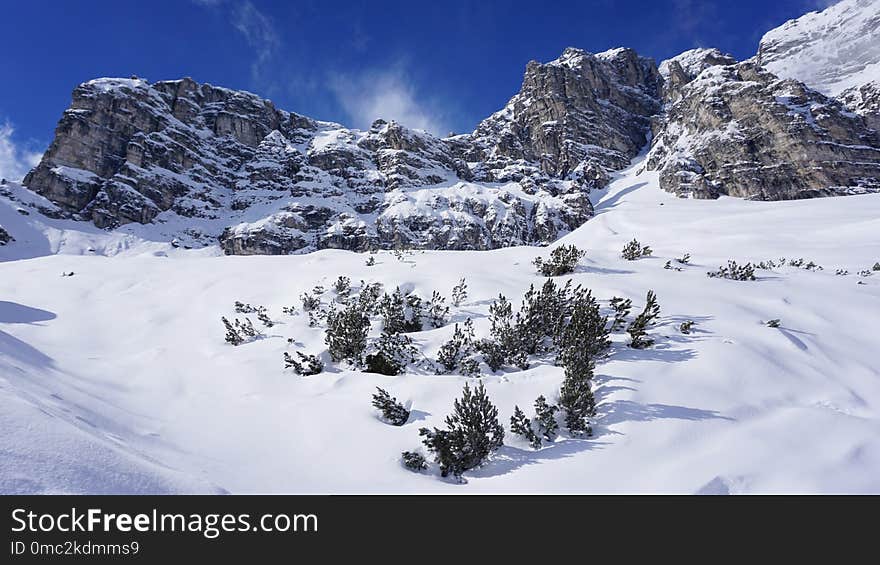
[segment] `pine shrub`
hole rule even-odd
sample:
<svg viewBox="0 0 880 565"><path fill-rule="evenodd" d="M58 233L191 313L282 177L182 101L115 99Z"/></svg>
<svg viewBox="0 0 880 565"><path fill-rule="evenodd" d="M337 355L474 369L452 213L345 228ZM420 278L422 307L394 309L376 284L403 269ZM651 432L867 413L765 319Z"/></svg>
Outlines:
<svg viewBox="0 0 880 565"><path fill-rule="evenodd" d="M452 304L457 308L461 306L467 299L468 295L467 290L467 286L466 282L464 278L462 278L457 285L453 288L452 293Z"/></svg>
<svg viewBox="0 0 880 565"><path fill-rule="evenodd" d="M535 423L546 441L553 441L557 435L558 431L558 425L555 414L559 410L557 406L548 404L544 396L542 395L536 399L534 406L536 412Z"/></svg>
<svg viewBox="0 0 880 565"><path fill-rule="evenodd" d="M481 382L473 391L466 383L461 398L455 400L453 413L446 417L446 430L421 428L419 432L425 446L433 455L440 467L441 475L445 477L451 475L458 478L466 471L482 464L491 454L503 445L504 430L498 419L498 411L486 394L484 386Z"/></svg>
<svg viewBox="0 0 880 565"><path fill-rule="evenodd" d="M624 259L632 261L652 255L652 249L647 245L643 245L634 238L633 240L626 244L621 253L621 255Z"/></svg>
<svg viewBox="0 0 880 565"><path fill-rule="evenodd" d="M647 330L649 326L654 324L660 312L660 308L657 302L655 293L650 289L647 294L645 309L637 316L629 326L627 330L631 337L630 347L637 349L643 349L649 347L655 343L653 339L647 336Z"/></svg>
<svg viewBox="0 0 880 565"><path fill-rule="evenodd" d="M325 333L325 342L328 346L331 359L336 362L343 360L358 366L361 361L361 356L366 349L368 332L370 327L369 317L359 308L357 304L353 304L338 312L332 310L327 313L327 327Z"/></svg>
<svg viewBox="0 0 880 565"><path fill-rule="evenodd" d="M445 299L438 291L433 291L431 298L428 304L427 315L430 325L434 328L439 328L444 326L448 322L449 316L449 307L445 305Z"/></svg>
<svg viewBox="0 0 880 565"><path fill-rule="evenodd" d="M402 454L402 462L404 467L415 472L419 472L427 469L428 465L424 456L418 452L404 451Z"/></svg>
<svg viewBox="0 0 880 565"><path fill-rule="evenodd" d="M725 278L740 281L750 281L757 280L754 273L755 268L750 262L743 265L738 265L735 261L729 260L727 266L722 266L716 271L707 272L707 276L711 278Z"/></svg>
<svg viewBox="0 0 880 565"><path fill-rule="evenodd" d="M536 450L540 448L542 444L541 438L533 430L530 419L526 417L519 407L515 406L514 414L510 420L510 430L513 434L521 436Z"/></svg>
<svg viewBox="0 0 880 565"><path fill-rule="evenodd" d="M612 331L618 331L624 328L626 324L626 318L631 313L632 303L631 299L624 299L616 296L611 299L610 303L614 313L614 317L611 328Z"/></svg>
<svg viewBox="0 0 880 565"><path fill-rule="evenodd" d="M415 361L418 353L410 337L403 334L390 334L384 331L375 345L376 351L364 357L367 372L375 373L392 376L403 373L407 366Z"/></svg>
<svg viewBox="0 0 880 565"><path fill-rule="evenodd" d="M318 374L322 372L324 368L324 363L317 356L309 354L304 354L300 352L296 352L298 359L293 358L288 352L284 352L284 356L285 368L292 368L297 375L308 376Z"/></svg>
<svg viewBox="0 0 880 565"><path fill-rule="evenodd" d="M409 417L410 413L403 404L399 402L384 389L377 387L377 393L373 394L372 401L372 406L381 411L383 418L389 423L395 426L401 426L405 424Z"/></svg>
<svg viewBox="0 0 880 565"><path fill-rule="evenodd" d="M573 273L580 260L585 256L586 252L573 245L561 245L552 250L549 259L545 260L540 257L536 257L533 262L540 274L547 277L558 276Z"/></svg>

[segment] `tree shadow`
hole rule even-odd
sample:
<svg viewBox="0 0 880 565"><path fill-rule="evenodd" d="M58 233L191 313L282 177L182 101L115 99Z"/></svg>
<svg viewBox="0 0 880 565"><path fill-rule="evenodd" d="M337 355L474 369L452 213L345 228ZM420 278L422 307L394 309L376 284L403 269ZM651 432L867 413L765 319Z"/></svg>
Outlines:
<svg viewBox="0 0 880 565"><path fill-rule="evenodd" d="M682 349L673 348L669 343L656 343L652 346L644 349L638 349L632 348L627 345L620 344L616 346L613 355L613 359L626 362L645 361L661 361L670 363L677 362L683 362L695 358L697 354L696 350L690 348Z"/></svg>
<svg viewBox="0 0 880 565"><path fill-rule="evenodd" d="M806 332L801 332L780 327L776 329L778 329L781 334L802 351L807 351L809 348L806 343L796 336L795 333L802 333L806 335L813 335Z"/></svg>
<svg viewBox="0 0 880 565"><path fill-rule="evenodd" d="M718 420L735 421L735 419L721 414L713 410L707 410L676 405L658 404L660 403L643 404L630 400L616 400L601 405L601 415L597 422L602 428L621 423L634 421L643 422L664 419L671 419L695 421L702 420Z"/></svg>
<svg viewBox="0 0 880 565"><path fill-rule="evenodd" d="M0 301L0 322L5 323L32 323L51 320L58 317L55 313L45 310L7 301Z"/></svg>
<svg viewBox="0 0 880 565"><path fill-rule="evenodd" d="M431 416L430 412L419 410L410 410L410 414L407 420L404 425L407 425L427 419L427 417Z"/></svg>
<svg viewBox="0 0 880 565"><path fill-rule="evenodd" d="M54 360L43 352L5 332L0 331L0 353L4 354L17 361L41 367L50 367L54 365Z"/></svg>
<svg viewBox="0 0 880 565"><path fill-rule="evenodd" d="M476 478L486 478L508 474L528 465L540 464L545 461L567 458L581 452L600 448L608 444L597 441L593 438L576 438L564 437L537 450L525 449L509 445L503 445L492 457L491 461L485 466L467 471L465 475Z"/></svg>
<svg viewBox="0 0 880 565"><path fill-rule="evenodd" d="M596 215L600 214L617 206L619 202L619 200L628 194L648 184L647 182L638 182L625 188L606 199L601 201L594 207Z"/></svg>
<svg viewBox="0 0 880 565"><path fill-rule="evenodd" d="M631 270L617 269L607 268L603 267L587 266L582 266L577 269L575 273L600 274L631 274L635 272Z"/></svg>

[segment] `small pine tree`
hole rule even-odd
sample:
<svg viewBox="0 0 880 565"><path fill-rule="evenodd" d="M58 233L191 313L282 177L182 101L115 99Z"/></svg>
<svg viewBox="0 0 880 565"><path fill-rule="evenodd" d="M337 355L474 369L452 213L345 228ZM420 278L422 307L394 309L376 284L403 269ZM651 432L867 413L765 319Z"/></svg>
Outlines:
<svg viewBox="0 0 880 565"><path fill-rule="evenodd" d="M238 331L229 321L226 317L220 317L226 329L225 341L230 344L234 346L240 345L244 343L244 339Z"/></svg>
<svg viewBox="0 0 880 565"><path fill-rule="evenodd" d="M239 301L235 301L234 308L236 313L256 313L259 307L255 307L248 303L243 303Z"/></svg>
<svg viewBox="0 0 880 565"><path fill-rule="evenodd" d="M405 305L405 301L402 293L399 287L391 295L385 294L382 299L379 306L383 319L383 331L392 334L404 332L406 328Z"/></svg>
<svg viewBox="0 0 880 565"><path fill-rule="evenodd" d="M404 467L415 472L419 472L427 469L428 465L426 460L423 455L417 452L405 451L402 454L402 462Z"/></svg>
<svg viewBox="0 0 880 565"><path fill-rule="evenodd" d="M483 361L489 366L493 373L496 372L504 366L506 358L503 346L497 341L493 339L480 339L475 344L475 349L481 353L483 357Z"/></svg>
<svg viewBox="0 0 880 565"><path fill-rule="evenodd" d="M300 298L302 305L303 311L310 312L316 310L320 307L321 302L319 298L308 293L303 293Z"/></svg>
<svg viewBox="0 0 880 565"><path fill-rule="evenodd" d="M643 246L635 237L633 240L626 244L621 253L621 255L624 259L632 261L652 255L652 251L650 247L646 245Z"/></svg>
<svg viewBox="0 0 880 565"><path fill-rule="evenodd" d="M257 313L257 318L265 327L270 328L274 326L274 323L268 315L266 308L260 307Z"/></svg>
<svg viewBox="0 0 880 565"><path fill-rule="evenodd" d="M300 352L296 352L298 360L293 358L288 352L284 352L284 356L285 368L292 368L296 374L304 376L309 376L321 373L324 368L324 363L317 356L309 354L304 354Z"/></svg>
<svg viewBox="0 0 880 565"><path fill-rule="evenodd" d="M564 419L567 428L572 435L592 435L592 429L589 423L589 418L595 416L596 410L595 399L591 389L592 369L578 373L574 368L566 368L564 381L560 390L559 403L564 413Z"/></svg>
<svg viewBox="0 0 880 565"><path fill-rule="evenodd" d="M691 257L690 253L685 253L681 258L677 258L676 261L681 264L685 264L684 265L688 264Z"/></svg>
<svg viewBox="0 0 880 565"><path fill-rule="evenodd" d="M461 306L468 297L466 280L462 278L457 285L453 288L452 293L452 304L457 308Z"/></svg>
<svg viewBox="0 0 880 565"><path fill-rule="evenodd" d="M653 339L647 336L647 328L654 323L660 312L660 308L653 291L649 290L647 294L645 309L636 317L630 325L627 330L631 337L630 347L637 349L643 349L649 347L655 343Z"/></svg>
<svg viewBox="0 0 880 565"><path fill-rule="evenodd" d="M735 261L729 260L727 266L722 266L716 271L707 272L707 276L711 278L725 278L740 281L752 281L757 280L754 273L755 268L750 262L743 265L738 265Z"/></svg>
<svg viewBox="0 0 880 565"><path fill-rule="evenodd" d="M690 334L692 329L695 324L695 322L691 320L687 320L680 324L679 329L682 334Z"/></svg>
<svg viewBox="0 0 880 565"><path fill-rule="evenodd" d="M514 434L522 436L535 450L539 449L542 444L541 438L533 431L530 419L525 416L518 406L515 406L514 414L510 420L510 431Z"/></svg>
<svg viewBox="0 0 880 565"><path fill-rule="evenodd" d="M626 318L630 313L632 305L632 301L629 299L624 299L616 296L611 298L611 306L614 312L614 319L611 328L612 331L618 331L624 328L626 324Z"/></svg>
<svg viewBox="0 0 880 565"><path fill-rule="evenodd" d="M357 304L353 304L338 312L332 310L327 313L327 327L325 333L325 342L328 346L331 359L336 362L346 361L358 366L361 362L361 356L366 348L367 342L367 336L370 326L369 317L360 310Z"/></svg>
<svg viewBox="0 0 880 565"><path fill-rule="evenodd" d="M473 340L474 336L472 319L468 318L463 327L455 324L453 335L449 341L443 344L438 352L437 362L445 370L441 372L449 373L461 368L462 362L470 356L473 351Z"/></svg>
<svg viewBox="0 0 880 565"><path fill-rule="evenodd" d="M559 350L558 363L564 367L572 366L576 370L582 370L578 367L585 364L591 365L593 359L603 354L610 346L608 323L607 317L601 316L599 306L589 291L585 292L578 291L572 299L571 312L568 323L557 334L556 341Z"/></svg>
<svg viewBox="0 0 880 565"><path fill-rule="evenodd" d="M875 262L875 263L872 268L873 271L880 271L880 262Z"/></svg>
<svg viewBox="0 0 880 565"><path fill-rule="evenodd" d="M339 276L334 283L332 288L337 295L341 298L347 297L351 291L351 281L349 277L345 276Z"/></svg>
<svg viewBox="0 0 880 565"><path fill-rule="evenodd" d="M377 387L377 393L373 394L372 401L372 405L377 409L381 411L384 419L389 423L395 426L402 426L408 420L410 413L402 403L398 402L396 398L390 396L388 392L381 388Z"/></svg>
<svg viewBox="0 0 880 565"><path fill-rule="evenodd" d="M481 382L473 391L466 383L461 398L455 400L453 413L446 417L446 430L421 428L420 435L424 437L423 442L426 447L434 456L443 477L450 475L460 478L463 473L482 464L491 453L503 446L504 430L498 419L497 409L491 402L486 394L484 386Z"/></svg>
<svg viewBox="0 0 880 565"><path fill-rule="evenodd" d="M375 258L371 256L365 261L366 266L374 266L376 263Z"/></svg>
<svg viewBox="0 0 880 565"><path fill-rule="evenodd" d="M536 257L533 262L540 274L549 277L557 276L572 273L581 259L585 256L586 252L573 245L562 245L552 249L550 258L546 261L540 257Z"/></svg>
<svg viewBox="0 0 880 565"><path fill-rule="evenodd" d="M427 310L427 315L430 325L434 328L439 328L444 326L448 322L449 316L449 307L445 305L445 298L436 291L433 291L432 296L429 302Z"/></svg>
<svg viewBox="0 0 880 565"><path fill-rule="evenodd" d="M767 320L766 324L768 327L775 328L779 328L781 324L781 320L779 319L772 319L768 321Z"/></svg>
<svg viewBox="0 0 880 565"><path fill-rule="evenodd" d="M416 360L418 352L410 337L403 334L390 334L384 331L375 345L376 349L374 353L369 354L365 357L366 371L391 376L403 373L408 365Z"/></svg>
<svg viewBox="0 0 880 565"><path fill-rule="evenodd" d="M544 396L540 395L536 400L534 405L536 413L535 422L539 429L545 440L550 441L554 440L558 432L558 424L555 415L558 410L558 406L548 404Z"/></svg>
<svg viewBox="0 0 880 565"><path fill-rule="evenodd" d="M406 307L404 326L404 331L408 333L423 331L422 320L424 313L424 309L422 299L418 296L414 294L408 294L405 299Z"/></svg>
<svg viewBox="0 0 880 565"><path fill-rule="evenodd" d="M359 308L367 315L374 315L380 312L380 298L382 294L382 287L381 283L377 283L367 284L361 280L361 290L358 296L357 303Z"/></svg>

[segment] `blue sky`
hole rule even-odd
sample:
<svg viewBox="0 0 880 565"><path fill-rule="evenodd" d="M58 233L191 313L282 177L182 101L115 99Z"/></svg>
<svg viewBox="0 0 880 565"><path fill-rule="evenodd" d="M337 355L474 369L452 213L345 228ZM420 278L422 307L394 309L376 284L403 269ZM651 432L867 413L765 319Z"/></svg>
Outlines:
<svg viewBox="0 0 880 565"><path fill-rule="evenodd" d="M659 61L695 46L715 46L742 59L753 55L762 34L787 20L831 3L827 0L669 0L496 1L344 1L195 0L107 1L20 0L4 3L0 55L0 175L15 178L45 149L76 84L95 77L137 75L152 81L192 76L197 81L252 91L273 100L279 108L364 128L376 117L391 118L441 134L471 130L479 120L501 107L518 89L528 60L551 61L568 45L595 52L618 46L628 46Z"/></svg>

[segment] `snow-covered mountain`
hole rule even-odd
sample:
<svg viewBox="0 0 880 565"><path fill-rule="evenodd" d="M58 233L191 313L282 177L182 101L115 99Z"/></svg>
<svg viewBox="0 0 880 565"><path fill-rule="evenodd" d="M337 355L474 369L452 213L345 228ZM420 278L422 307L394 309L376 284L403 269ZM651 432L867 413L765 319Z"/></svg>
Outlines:
<svg viewBox="0 0 880 565"><path fill-rule="evenodd" d="M757 62L779 77L796 79L829 96L838 96L848 89L880 80L880 3L875 0L842 0L825 9L808 13L766 33L761 40L757 56Z"/></svg>
<svg viewBox="0 0 880 565"><path fill-rule="evenodd" d="M880 3L875 0L842 0L821 11L811 12L766 33L761 41L757 57L758 63L780 77L796 79L828 96L840 98L851 110L864 116L875 129L880 125Z"/></svg>
<svg viewBox="0 0 880 565"><path fill-rule="evenodd" d="M199 84L187 79L150 84L140 79L98 79L82 84L73 92L73 102L57 126L55 139L38 166L23 180L26 186L58 205L64 215L111 229L133 222L156 225L155 236L197 247L218 242L231 254L282 254L330 247L362 251L376 248L487 249L520 244L548 243L581 225L592 213L587 193L607 183L608 173L624 167L646 142L650 116L657 112L659 80L653 62L625 49L594 55L571 49L550 64L529 63L521 91L500 111L480 124L475 133L443 139L379 120L365 132L275 109L273 104L252 94Z"/></svg>
<svg viewBox="0 0 880 565"><path fill-rule="evenodd" d="M880 102L878 85L867 81L876 64L877 3L848 0L819 13L811 13L766 34L756 58L742 63L716 49L693 49L659 64L623 47L596 54L568 47L556 61L528 63L520 90L503 108L480 123L472 133L440 138L379 119L365 132L281 110L258 96L183 79L150 83L139 78L90 80L76 88L43 160L24 180L24 185L53 204L50 216L90 221L100 228L188 247L218 247L228 254L290 254L330 248L362 251L397 248L483 250L516 245L547 245L585 223L593 214L588 194L604 185L650 141L651 152L645 166L659 170L662 188L682 196L715 198L722 194L768 200L854 194L880 190Z"/></svg>
<svg viewBox="0 0 880 565"><path fill-rule="evenodd" d="M694 49L659 64L626 48L593 54L571 47L550 63L529 62L520 91L470 133L441 138L379 119L365 132L281 110L254 94L183 80L97 79L78 86L41 163L21 182L0 183L0 493L412 493L880 493L880 370L877 363L880 301L880 104L862 56L873 48L848 35L872 32L876 3L847 0L769 32L757 56L741 62L716 49ZM464 388L484 385L505 437L458 481L443 475L440 455L470 459L473 449L431 447ZM839 73L787 74L819 44L840 58ZM396 398L405 417L392 426L372 402L379 386ZM568 269L546 269L553 254L568 257ZM656 292L659 312L647 307Z"/></svg>

